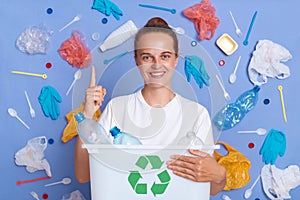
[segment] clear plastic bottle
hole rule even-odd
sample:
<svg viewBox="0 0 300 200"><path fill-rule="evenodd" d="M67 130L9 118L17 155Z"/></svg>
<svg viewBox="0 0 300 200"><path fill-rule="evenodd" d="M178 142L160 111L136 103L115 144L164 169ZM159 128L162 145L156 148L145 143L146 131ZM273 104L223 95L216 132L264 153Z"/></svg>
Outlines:
<svg viewBox="0 0 300 200"><path fill-rule="evenodd" d="M122 132L121 132L119 128L115 126L110 131L111 135L114 137L113 142L113 144L131 145L140 145L142 144L140 140L137 138L128 133Z"/></svg>
<svg viewBox="0 0 300 200"><path fill-rule="evenodd" d="M185 136L181 138L180 139L178 143L178 145L196 145L194 146L200 145L204 145L203 141L198 137L196 136L195 132L191 131L190 131L188 132L187 132L186 136Z"/></svg>
<svg viewBox="0 0 300 200"><path fill-rule="evenodd" d="M105 131L105 130L97 121L90 119L85 118L83 114L79 112L75 116L76 121L77 119L78 125L78 133L80 137L84 142L84 143L91 144L109 144L110 142L109 138Z"/></svg>
<svg viewBox="0 0 300 200"><path fill-rule="evenodd" d="M134 23L130 20L128 20L128 21L118 28L111 33L104 41L99 47L102 52L115 47L122 44L124 42L134 35L135 35L138 30L138 29Z"/></svg>

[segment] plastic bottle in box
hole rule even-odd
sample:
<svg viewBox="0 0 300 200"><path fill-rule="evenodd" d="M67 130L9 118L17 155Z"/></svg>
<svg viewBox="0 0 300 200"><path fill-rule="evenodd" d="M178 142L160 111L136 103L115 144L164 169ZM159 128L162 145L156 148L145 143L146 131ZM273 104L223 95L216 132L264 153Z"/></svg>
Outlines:
<svg viewBox="0 0 300 200"><path fill-rule="evenodd" d="M128 133L122 132L121 132L119 128L115 126L110 131L111 135L114 137L113 142L114 144L131 145L138 145L142 144L139 139L135 137Z"/></svg>

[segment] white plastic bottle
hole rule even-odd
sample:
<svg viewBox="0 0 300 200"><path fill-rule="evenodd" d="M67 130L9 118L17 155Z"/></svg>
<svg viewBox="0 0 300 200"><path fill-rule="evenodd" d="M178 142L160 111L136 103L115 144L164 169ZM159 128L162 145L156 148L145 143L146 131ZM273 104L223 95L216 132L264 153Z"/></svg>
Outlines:
<svg viewBox="0 0 300 200"><path fill-rule="evenodd" d="M134 21L129 20L111 33L104 41L99 47L102 52L115 47L122 44L124 42L134 35L135 35L138 30L138 29L134 23L132 22Z"/></svg>
<svg viewBox="0 0 300 200"><path fill-rule="evenodd" d="M110 131L111 135L114 137L113 142L113 144L131 145L140 145L142 144L139 139L135 137L128 133L122 132L121 132L119 128L115 126Z"/></svg>
<svg viewBox="0 0 300 200"><path fill-rule="evenodd" d="M77 119L78 125L78 133L80 137L85 143L90 144L109 144L110 142L108 136L105 131L105 130L97 121L90 119L85 118L83 114L79 112L75 116L76 121Z"/></svg>
<svg viewBox="0 0 300 200"><path fill-rule="evenodd" d="M185 136L181 138L180 139L178 143L178 145L204 145L203 141L198 137L196 136L195 132L190 131L188 132L187 132L186 136Z"/></svg>

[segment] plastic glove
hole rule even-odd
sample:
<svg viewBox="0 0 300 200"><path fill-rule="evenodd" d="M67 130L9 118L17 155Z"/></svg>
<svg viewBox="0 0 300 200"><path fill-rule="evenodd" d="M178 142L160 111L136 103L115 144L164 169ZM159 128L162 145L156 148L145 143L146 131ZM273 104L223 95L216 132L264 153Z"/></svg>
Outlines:
<svg viewBox="0 0 300 200"><path fill-rule="evenodd" d="M264 141L264 142L260 150L259 154L263 156L262 158L266 165L267 164L274 164L278 155L281 157L284 155L286 148L286 138L284 133L280 131L272 129L271 129L268 134Z"/></svg>
<svg viewBox="0 0 300 200"><path fill-rule="evenodd" d="M123 15L123 13L116 4L115 4L108 0L94 0L94 4L93 4L92 8L95 9L104 14L107 16L110 16L111 14L118 20L121 18L119 17Z"/></svg>
<svg viewBox="0 0 300 200"><path fill-rule="evenodd" d="M203 83L208 86L209 86L209 80L210 78L206 71L204 67L204 63L203 62L199 57L195 56L191 55L193 56L186 56L185 59L185 72L187 79L188 82L190 82L190 74L192 74L196 82L201 89L203 87Z"/></svg>
<svg viewBox="0 0 300 200"><path fill-rule="evenodd" d="M53 87L49 86L46 86L42 88L41 93L38 99L43 111L45 116L48 117L50 116L52 120L56 120L60 114L60 112L58 104L59 103L62 101L61 97L59 94Z"/></svg>

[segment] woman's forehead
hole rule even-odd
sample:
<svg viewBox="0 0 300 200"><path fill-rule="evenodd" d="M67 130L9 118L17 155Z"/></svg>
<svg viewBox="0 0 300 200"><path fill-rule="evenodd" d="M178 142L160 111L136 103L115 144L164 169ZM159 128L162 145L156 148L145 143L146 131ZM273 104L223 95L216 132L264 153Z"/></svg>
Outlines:
<svg viewBox="0 0 300 200"><path fill-rule="evenodd" d="M140 37L139 41L137 43L136 50L143 49L152 50L150 49L160 50L158 51L174 52L174 42L172 38L172 37L165 33L155 32L151 32L153 33L147 33Z"/></svg>

